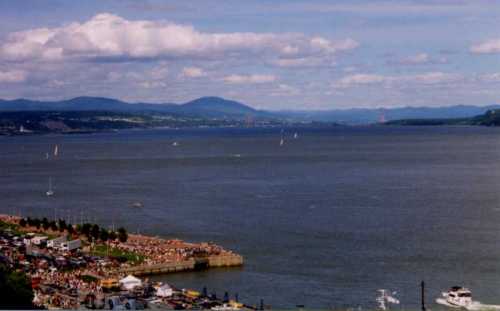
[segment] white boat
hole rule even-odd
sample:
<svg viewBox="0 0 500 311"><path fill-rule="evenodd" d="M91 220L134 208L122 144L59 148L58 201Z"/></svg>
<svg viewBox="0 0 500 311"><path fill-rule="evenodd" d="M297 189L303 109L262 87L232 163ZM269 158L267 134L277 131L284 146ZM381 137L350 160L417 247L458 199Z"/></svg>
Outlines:
<svg viewBox="0 0 500 311"><path fill-rule="evenodd" d="M46 193L47 196L49 197L54 195L54 191L52 189L52 180L50 176L49 179L49 188L47 192Z"/></svg>
<svg viewBox="0 0 500 311"><path fill-rule="evenodd" d="M284 140L282 137L280 141L280 146L283 146L284 144Z"/></svg>
<svg viewBox="0 0 500 311"><path fill-rule="evenodd" d="M57 157L58 155L58 148L59 150L58 145L56 145L54 149L53 155L55 156L53 157Z"/></svg>
<svg viewBox="0 0 500 311"><path fill-rule="evenodd" d="M471 291L466 288L459 286L454 286L447 292L442 292L442 298L435 299L437 303L450 307L459 308L469 308L473 305Z"/></svg>
<svg viewBox="0 0 500 311"><path fill-rule="evenodd" d="M172 146L174 146L174 147L179 145L178 142L174 142L173 141Z"/></svg>
<svg viewBox="0 0 500 311"><path fill-rule="evenodd" d="M143 203L139 202L134 202L132 205L133 208L143 208Z"/></svg>
<svg viewBox="0 0 500 311"><path fill-rule="evenodd" d="M391 293L388 291L384 289L379 289L378 292L380 293L376 300L378 304L380 310L386 310L388 309L387 305L390 304L400 304L400 302L396 297L395 299L396 292Z"/></svg>
<svg viewBox="0 0 500 311"><path fill-rule="evenodd" d="M296 131L293 137L295 139L299 138L298 137L298 133Z"/></svg>
<svg viewBox="0 0 500 311"><path fill-rule="evenodd" d="M223 305L219 306L215 306L211 308L211 310L216 311L236 311L240 310L240 308L224 303Z"/></svg>

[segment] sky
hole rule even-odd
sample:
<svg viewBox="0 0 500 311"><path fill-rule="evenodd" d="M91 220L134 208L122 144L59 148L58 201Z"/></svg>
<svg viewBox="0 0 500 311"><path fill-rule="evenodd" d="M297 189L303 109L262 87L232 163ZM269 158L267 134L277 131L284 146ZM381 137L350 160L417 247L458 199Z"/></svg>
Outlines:
<svg viewBox="0 0 500 311"><path fill-rule="evenodd" d="M423 0L415 1L377 0L322 1L316 0L177 0L94 0L78 1L52 0L0 0L0 99L25 98L43 100L58 100L81 96L98 96L115 98L130 102L181 103L203 96L218 96L239 101L258 109L279 110L314 110L416 106L481 105L500 104L500 1L482 0Z"/></svg>

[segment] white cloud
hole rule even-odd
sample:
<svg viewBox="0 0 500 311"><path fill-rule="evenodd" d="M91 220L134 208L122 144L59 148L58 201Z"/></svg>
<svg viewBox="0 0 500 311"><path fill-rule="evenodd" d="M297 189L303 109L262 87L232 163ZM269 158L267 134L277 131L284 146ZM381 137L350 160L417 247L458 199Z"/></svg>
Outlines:
<svg viewBox="0 0 500 311"><path fill-rule="evenodd" d="M184 67L180 75L183 78L198 78L207 76L207 74L202 68L194 67Z"/></svg>
<svg viewBox="0 0 500 311"><path fill-rule="evenodd" d="M295 87L291 86L287 84L279 84L276 89L271 92L270 95L273 96L295 96L300 94L301 93L299 89Z"/></svg>
<svg viewBox="0 0 500 311"><path fill-rule="evenodd" d="M479 54L487 54L500 53L500 39L493 39L474 45L473 44L470 48L470 52L472 53Z"/></svg>
<svg viewBox="0 0 500 311"><path fill-rule="evenodd" d="M338 88L348 88L361 85L368 85L379 84L385 87L402 86L409 84L431 85L438 84L456 82L463 79L462 75L439 72L428 72L428 73L408 75L401 75L397 76L389 75L365 74L353 74L342 78L333 83L333 87Z"/></svg>
<svg viewBox="0 0 500 311"><path fill-rule="evenodd" d="M447 58L443 57L435 58L426 53L417 53L417 54L395 60L391 60L388 62L389 64L408 65L416 65L437 64L443 64L448 62Z"/></svg>
<svg viewBox="0 0 500 311"><path fill-rule="evenodd" d="M413 56L410 56L402 59L401 62L403 64L420 64L429 63L430 61L430 57L428 54L424 53L420 53Z"/></svg>
<svg viewBox="0 0 500 311"><path fill-rule="evenodd" d="M168 69L166 65L164 64L160 64L152 69L149 74L152 79L157 80L163 79L167 77L168 75Z"/></svg>
<svg viewBox="0 0 500 311"><path fill-rule="evenodd" d="M222 79L225 83L232 84L255 84L268 83L273 82L277 80L276 76L272 75L266 75L254 74L252 75L230 75L223 78Z"/></svg>
<svg viewBox="0 0 500 311"><path fill-rule="evenodd" d="M335 65L335 61L331 60L330 61L324 58L318 57L302 57L298 58L281 58L270 61L270 64L280 67L309 67Z"/></svg>
<svg viewBox="0 0 500 311"><path fill-rule="evenodd" d="M335 83L337 87L349 87L353 85L362 84L370 84L379 83L387 81L388 77L380 75L372 74L353 74L355 75L350 75L342 78Z"/></svg>
<svg viewBox="0 0 500 311"><path fill-rule="evenodd" d="M23 82L26 80L27 76L26 72L19 70L12 70L10 71L0 71L0 83L16 83Z"/></svg>
<svg viewBox="0 0 500 311"><path fill-rule="evenodd" d="M500 82L500 73L491 73L489 74L484 74L479 76L479 80L485 82Z"/></svg>
<svg viewBox="0 0 500 311"><path fill-rule="evenodd" d="M359 44L351 38L335 42L322 37L309 37L303 34L291 33L259 33L245 32L223 33L209 33L197 31L194 27L165 21L128 20L116 15L105 13L100 13L84 23L72 23L65 26L54 28L40 28L11 33L0 46L0 55L3 59L16 60L39 59L53 61L70 58L94 58L131 59L180 57L192 57L221 58L229 54L248 53L290 56L297 55L332 55L338 52L356 48Z"/></svg>

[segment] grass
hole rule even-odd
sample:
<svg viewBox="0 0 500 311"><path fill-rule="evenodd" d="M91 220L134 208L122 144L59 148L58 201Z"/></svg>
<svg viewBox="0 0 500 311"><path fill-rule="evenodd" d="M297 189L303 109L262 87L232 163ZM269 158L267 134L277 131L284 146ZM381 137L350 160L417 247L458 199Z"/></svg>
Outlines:
<svg viewBox="0 0 500 311"><path fill-rule="evenodd" d="M18 235L19 235L22 233L19 229L19 225L6 222L2 221L0 221L0 230L7 231L5 230L10 230L13 234Z"/></svg>
<svg viewBox="0 0 500 311"><path fill-rule="evenodd" d="M92 255L104 257L108 256L113 257L124 260L132 264L139 264L143 262L145 258L143 255L138 254L134 252L122 250L117 248L111 247L108 248L106 245L96 245L91 252Z"/></svg>

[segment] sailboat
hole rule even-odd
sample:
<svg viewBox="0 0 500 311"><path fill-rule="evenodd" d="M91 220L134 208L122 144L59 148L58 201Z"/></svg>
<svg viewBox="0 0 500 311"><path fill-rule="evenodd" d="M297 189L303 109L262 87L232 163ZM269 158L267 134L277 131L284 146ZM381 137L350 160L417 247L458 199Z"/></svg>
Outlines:
<svg viewBox="0 0 500 311"><path fill-rule="evenodd" d="M54 149L54 154L53 152L54 157L57 157L58 155L58 145L56 145Z"/></svg>
<svg viewBox="0 0 500 311"><path fill-rule="evenodd" d="M54 195L54 191L52 189L52 180L50 176L49 179L49 188L47 192L46 193L47 196L49 197Z"/></svg>
<svg viewBox="0 0 500 311"><path fill-rule="evenodd" d="M283 146L285 141L284 140L284 131L285 130L281 129L281 133L280 146Z"/></svg>
<svg viewBox="0 0 500 311"><path fill-rule="evenodd" d="M295 139L299 138L298 137L298 133L296 131L293 137Z"/></svg>

